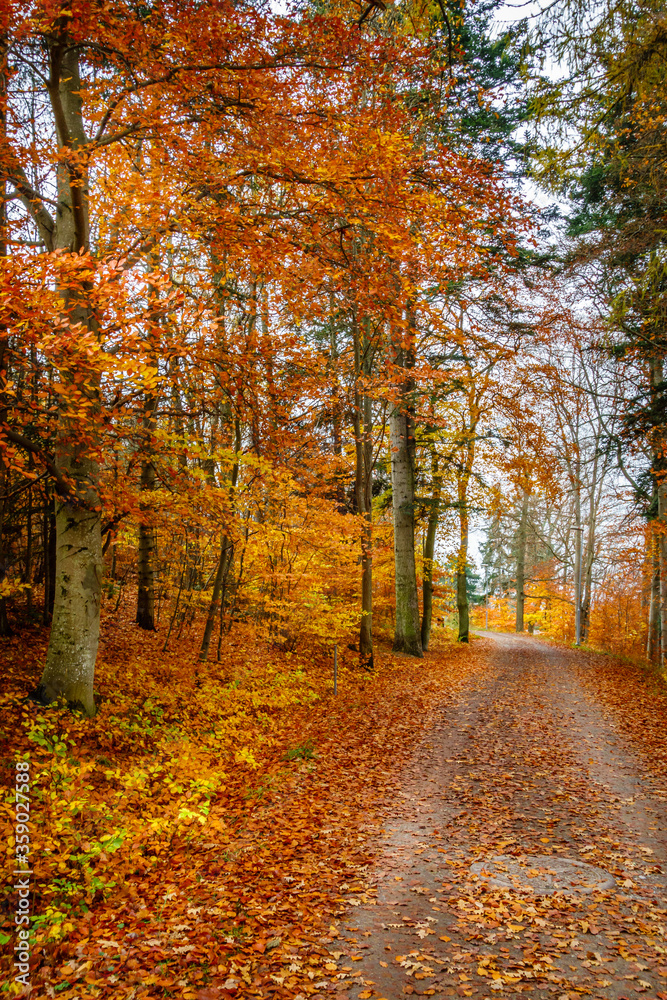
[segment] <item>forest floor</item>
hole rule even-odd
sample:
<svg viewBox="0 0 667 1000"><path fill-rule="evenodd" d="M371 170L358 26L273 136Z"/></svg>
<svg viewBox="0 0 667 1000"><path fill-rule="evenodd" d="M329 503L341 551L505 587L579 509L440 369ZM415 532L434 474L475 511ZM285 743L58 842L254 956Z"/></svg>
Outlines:
<svg viewBox="0 0 667 1000"><path fill-rule="evenodd" d="M322 1000L396 1000L405 996L535 997L667 1000L667 688L655 675L603 655L573 651L525 637L484 634L465 648L441 637L422 662L379 648L375 674L355 670L351 654L342 656L338 697L332 695L329 661L278 654L238 632L223 648L223 662L190 667L186 645L163 654L161 638L109 621L100 663L101 708L95 720L75 720L64 708L42 712L19 699L38 676L46 636L17 637L0 650L5 681L3 767L11 773L13 756L29 751L34 785L32 910L36 929L31 962L31 991L7 981L4 991L36 998L178 997L187 1000ZM6 896L1 940L11 952L13 897ZM550 877L549 868L565 858L590 865ZM7 819L14 808L9 795L3 806Z"/></svg>

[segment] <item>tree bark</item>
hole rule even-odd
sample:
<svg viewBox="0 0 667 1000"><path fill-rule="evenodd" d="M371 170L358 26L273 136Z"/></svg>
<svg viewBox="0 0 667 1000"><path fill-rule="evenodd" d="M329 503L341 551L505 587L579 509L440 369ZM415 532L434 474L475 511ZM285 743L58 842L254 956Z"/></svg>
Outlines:
<svg viewBox="0 0 667 1000"><path fill-rule="evenodd" d="M658 663L662 670L667 663L667 462L665 452L666 441L663 427L656 427L652 435L653 471L657 501L657 517L654 523L656 535L657 557L659 572L659 599L658 616L659 632ZM662 388L664 377L664 360L661 354L656 354L649 360L649 378L652 397L658 396Z"/></svg>
<svg viewBox="0 0 667 1000"><path fill-rule="evenodd" d="M471 400L471 425L464 430L463 459L461 463L458 481L459 543L457 556L456 579L457 606L459 626L458 641L469 643L469 605L467 593L467 567L469 532L469 516L467 502L467 492L475 458L477 417L473 411L474 407Z"/></svg>
<svg viewBox="0 0 667 1000"><path fill-rule="evenodd" d="M373 638L372 621L373 617L372 490L373 453L372 400L366 391L361 391L360 382L361 376L369 376L371 371L371 347L366 324L363 324L363 341L356 318L353 323L356 374L354 420L356 465L355 474L355 488L357 511L363 517L361 541L361 617L359 637L360 662L370 670L373 666Z"/></svg>
<svg viewBox="0 0 667 1000"><path fill-rule="evenodd" d="M136 623L144 630L155 631L155 588L154 555L156 547L155 529L147 519L150 515L151 505L142 502L140 506L141 518L138 530L138 563L137 567L138 581ZM141 465L140 487L142 492L153 491L155 484L155 471L152 461L144 460Z"/></svg>
<svg viewBox="0 0 667 1000"><path fill-rule="evenodd" d="M94 671L98 647L101 581L103 568L98 464L81 446L77 423L61 412L56 431L55 461L71 485L67 494L59 496L56 505L56 574L53 619L45 667L36 692L41 701L48 702L61 696L90 716L95 712L93 693ZM86 162L88 140L84 131L78 50L66 39L59 39L52 44L50 55L51 75L47 85L59 146L63 152L58 170L58 217L53 230L44 232L47 244L66 253L85 254L89 251L88 184ZM69 325L95 331L95 323L86 298L86 286L62 289L63 317ZM89 391L94 410L98 397L98 390L95 385ZM60 378L71 379L74 372L63 371Z"/></svg>
<svg viewBox="0 0 667 1000"><path fill-rule="evenodd" d="M667 663L667 530L667 483L663 478L658 485L658 505L660 524L660 532L658 537L660 582L660 608L659 612L660 632L660 654L659 661L662 670Z"/></svg>
<svg viewBox="0 0 667 1000"><path fill-rule="evenodd" d="M6 521L7 502L4 498L7 491L6 486L8 479L7 469L3 469L0 475L0 489L2 493L3 499L0 505L0 583L4 580L10 565L9 554L5 551L4 536L4 528ZM3 596L0 600L0 637L10 637L13 633L9 621L7 611L7 599Z"/></svg>
<svg viewBox="0 0 667 1000"><path fill-rule="evenodd" d="M363 399L363 477L362 496L364 521L362 535L362 618L360 626L360 660L370 670L373 666L373 566L372 491L372 469L373 465L372 446L372 399L366 394Z"/></svg>
<svg viewBox="0 0 667 1000"><path fill-rule="evenodd" d="M588 521L586 531L586 541L582 556L582 569L583 577L581 603L581 638L584 643L588 640L593 592L593 583L592 578L595 559L595 542L598 506L598 481L600 456L598 442L597 440L590 479L591 483L588 504ZM605 478L603 473L601 479Z"/></svg>
<svg viewBox="0 0 667 1000"><path fill-rule="evenodd" d="M400 333L393 336L392 348L396 367L404 372L398 387L398 397L389 414L393 512L395 577L395 630L393 650L422 658L422 650L415 554L415 528L414 517L415 495L414 481L415 469L414 380L408 372L414 365L414 338L416 322L414 314L411 310L407 318L407 342L399 339L406 335Z"/></svg>
<svg viewBox="0 0 667 1000"><path fill-rule="evenodd" d="M223 534L211 600L209 605L203 638L199 654L199 660L204 663L208 658L210 643L218 613L222 614L223 589L232 563L234 548L233 543L226 530ZM232 468L230 483L230 507L233 507L233 500L238 478L239 467L238 458L241 448L241 428L240 421L237 417L234 422L234 444L236 452L236 459Z"/></svg>
<svg viewBox="0 0 667 1000"><path fill-rule="evenodd" d="M467 511L461 510L460 515L460 529L456 579L457 606L459 627L458 632L458 642L469 643L469 606L467 592L467 578L466 574L468 543L468 520Z"/></svg>
<svg viewBox="0 0 667 1000"><path fill-rule="evenodd" d="M427 651L429 647L432 623L433 589L433 568L435 548L440 511L440 503L442 484L442 477L439 471L436 451L432 445L431 452L432 488L431 503L423 549L423 581L422 585L423 599L423 605L421 625L421 636L422 650Z"/></svg>
<svg viewBox="0 0 667 1000"><path fill-rule="evenodd" d="M233 545L227 535L223 534L222 542L217 565L211 601L209 605L203 638L198 658L200 662L207 662L210 643L218 613L221 609L221 597L224 583L232 561Z"/></svg>
<svg viewBox="0 0 667 1000"><path fill-rule="evenodd" d="M56 586L53 617L46 664L38 689L39 699L47 703L62 695L72 707L81 708L88 716L95 713L93 690L94 667L98 648L102 557L102 551L99 513L65 502L59 502L56 511ZM93 465L85 461L76 464L81 465Z"/></svg>
<svg viewBox="0 0 667 1000"><path fill-rule="evenodd" d="M156 547L156 536L155 527L151 522L152 502L140 501L140 516L138 530L138 581L136 623L141 628L148 631L155 631L155 581L154 558ZM155 414L158 402L157 392L152 391L146 393L144 397L141 433L141 447L142 451L140 479L140 490L142 495L152 492L155 488L156 474L151 455L153 451L156 426ZM149 351L152 357L159 332L155 329L157 322L152 316L149 321L148 341ZM152 283L149 287L149 303L153 312L158 312L158 290ZM152 254L148 258L148 270L153 270L156 263Z"/></svg>
<svg viewBox="0 0 667 1000"><path fill-rule="evenodd" d="M391 468L393 503L396 613L393 650L419 657L423 656L422 651L415 561L414 516L414 472L411 442L415 438L411 432L409 414L405 412L400 404L394 407L390 415Z"/></svg>
<svg viewBox="0 0 667 1000"><path fill-rule="evenodd" d="M526 556L527 524L529 491L524 488L523 493L519 529L517 536L516 590L516 616L515 631L521 634L524 630L525 584L525 564Z"/></svg>
<svg viewBox="0 0 667 1000"><path fill-rule="evenodd" d="M574 502L575 524L574 528L575 536L574 581L575 625L575 644L580 646L581 640L582 566L582 537L583 527L581 523L581 506L580 491L581 487L580 470L580 460L578 450L577 453L574 484Z"/></svg>
<svg viewBox="0 0 667 1000"><path fill-rule="evenodd" d="M660 561L659 538L652 530L650 536L651 558L650 597L646 654L649 661L654 663L659 659L660 637Z"/></svg>

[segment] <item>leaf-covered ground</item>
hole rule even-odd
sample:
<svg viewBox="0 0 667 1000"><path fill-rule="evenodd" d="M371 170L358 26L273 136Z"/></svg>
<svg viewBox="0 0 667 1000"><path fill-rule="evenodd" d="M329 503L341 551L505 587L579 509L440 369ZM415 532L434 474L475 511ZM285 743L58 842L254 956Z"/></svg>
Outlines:
<svg viewBox="0 0 667 1000"><path fill-rule="evenodd" d="M333 913L341 907L341 887L363 874L373 855L371 835L388 801L393 799L401 765L443 701L483 668L483 659L445 639L422 664L380 649L373 676L354 666L355 653L342 651L338 697L333 696L330 657L302 658L278 652L239 631L224 643L221 663L193 665L193 650L186 639L164 654L161 637L108 620L99 668L99 712L94 720L79 720L63 709L44 710L21 701L38 679L47 636L40 632L15 637L3 645L4 686L2 703L4 788L13 788L15 756L29 754L32 764L32 858L35 870L32 905L36 934L33 949L32 996L289 997L318 994L326 975ZM10 884L5 888L3 932L5 970L11 969L14 900ZM8 861L11 866L13 797L9 790L3 805Z"/></svg>
<svg viewBox="0 0 667 1000"><path fill-rule="evenodd" d="M12 787L14 754L30 752L33 770L36 941L33 948L32 997L318 998L398 998L406 995L500 997L526 993L534 997L667 998L665 799L667 697L663 687L635 669L603 657L557 650L525 638L478 639L468 649L443 641L422 663L380 651L379 668L372 677L343 662L337 699L331 691L330 661L284 656L239 635L228 642L221 664L192 666L187 642L163 655L160 638L133 631L125 625L108 629L100 676L101 710L92 722L19 704L38 670L44 640L41 633L6 644L4 787ZM495 857L563 857L584 860L613 874L617 885L605 892L542 895L495 887L470 864ZM14 899L7 894L3 931L9 936Z"/></svg>
<svg viewBox="0 0 667 1000"><path fill-rule="evenodd" d="M663 689L634 669L598 656L568 653L522 637L497 636L489 652L489 669L446 709L404 769L402 790L382 838L372 876L365 884L361 903L341 925L336 965L349 980L339 980L340 996L396 998L403 995L501 997L523 994L567 1000L583 996L619 1000L641 994L653 999L667 997L667 823L665 765L667 700ZM570 891L545 894L494 885L491 878L515 859L534 878L558 857L579 860L612 874L616 884L606 891L580 892L575 881ZM489 871L494 856L507 859Z"/></svg>

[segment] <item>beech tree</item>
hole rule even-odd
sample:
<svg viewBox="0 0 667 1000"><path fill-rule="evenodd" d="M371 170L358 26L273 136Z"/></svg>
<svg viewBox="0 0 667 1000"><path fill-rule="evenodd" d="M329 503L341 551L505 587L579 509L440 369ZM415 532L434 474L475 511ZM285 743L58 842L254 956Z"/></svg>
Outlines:
<svg viewBox="0 0 667 1000"><path fill-rule="evenodd" d="M267 22L250 10L233 12L221 6L173 25L169 8L155 7L142 13L123 7L112 10L88 3L19 8L7 36L3 67L6 105L2 163L11 210L5 219L13 252L5 278L14 297L27 267L42 289L42 298L16 303L8 325L13 331L30 322L40 337L51 326L44 377L49 387L46 396L57 393L57 414L46 411L41 433L23 434L8 416L2 426L7 460L21 465L26 454L47 469L56 490L56 568L53 620L46 664L37 694L45 702L61 695L90 714L94 711L93 678L99 631L103 504L100 475L110 384L124 352L121 343L110 344L105 325L125 288L128 273L137 267L165 234L178 229L191 202L184 167L172 154L182 147L182 130L198 131L203 145L221 114L244 104L236 80L246 81L255 68L285 63L286 56L272 57L263 49ZM150 531L142 533L140 624L150 627ZM101 191L119 177L127 186L116 186L117 212L111 228L99 209ZM149 387L141 422L149 439L156 392ZM129 140L154 146L148 169L136 159ZM160 191L168 188L175 171L181 178L172 189L176 203L162 205ZM153 462L146 456L142 464L142 489L151 489ZM152 360L135 372L138 384L150 385ZM194 108L200 95L214 93L205 118ZM39 141L32 140L31 115L40 115ZM9 403L8 363L5 369L5 401ZM32 246L45 251L44 257L29 257ZM215 39L208 30L213 17L219 32ZM171 104L172 118L163 110Z"/></svg>

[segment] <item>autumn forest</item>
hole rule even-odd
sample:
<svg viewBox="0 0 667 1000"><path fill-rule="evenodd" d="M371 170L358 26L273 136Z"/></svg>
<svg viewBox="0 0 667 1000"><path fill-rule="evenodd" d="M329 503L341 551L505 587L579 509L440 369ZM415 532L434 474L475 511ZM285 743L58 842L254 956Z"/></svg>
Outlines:
<svg viewBox="0 0 667 1000"><path fill-rule="evenodd" d="M661 893L659 781L667 775L667 372L666 137L667 18L655 0L506 4L493 0L295 0L285 5L242 0L112 3L102 0L0 2L0 631L3 803L8 862L27 883L6 885L0 938L8 957L7 996L243 998L490 996L627 999L623 988L667 998ZM601 874L578 896L549 868L550 891L517 886L519 857L565 858ZM597 936L562 969L544 934ZM548 820L531 792L538 760L558 791ZM603 809L629 799L651 802L640 820ZM449 881L435 883L421 850L445 856ZM581 790L575 760L585 744L591 785ZM428 828L437 840L411 854L404 842ZM448 790L445 806L428 805L433 780ZM607 968L594 956L626 940ZM632 789L615 777L633 760ZM505 873L486 883L491 856Z"/></svg>

